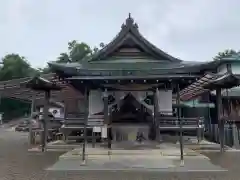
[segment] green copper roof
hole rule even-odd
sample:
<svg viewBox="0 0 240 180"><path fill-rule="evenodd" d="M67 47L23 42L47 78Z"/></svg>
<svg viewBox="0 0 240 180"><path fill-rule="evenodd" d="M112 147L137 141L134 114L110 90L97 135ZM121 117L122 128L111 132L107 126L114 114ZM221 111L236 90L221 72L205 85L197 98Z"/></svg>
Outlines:
<svg viewBox="0 0 240 180"><path fill-rule="evenodd" d="M179 76L182 74L188 74L192 73L192 75L199 73L199 69L197 67L190 63L190 64L180 62L178 63L154 63L156 62L150 63L140 62L138 63L111 63L113 64L105 63L95 63L73 64L75 65L69 64L63 64L53 63L49 64L52 69L56 72L62 72L63 74L67 74L72 76L83 75L95 75L93 76L110 75L118 76L125 75L152 75L175 74L179 74Z"/></svg>
<svg viewBox="0 0 240 180"><path fill-rule="evenodd" d="M108 75L113 75L117 76L128 73L133 74L142 75L155 74L153 75L164 74L184 74L188 73L193 75L195 74L197 75L203 73L208 70L215 70L221 63L225 63L226 60L215 61L207 62L193 62L183 61L177 58L173 57L165 52L159 49L142 36L137 25L130 15L126 20L125 24L123 24L120 31L115 38L102 49L98 52L87 59L83 60L80 65L80 63L71 63L65 64L49 63L50 67L54 72L59 73L70 76L80 76L85 75L89 76Z"/></svg>

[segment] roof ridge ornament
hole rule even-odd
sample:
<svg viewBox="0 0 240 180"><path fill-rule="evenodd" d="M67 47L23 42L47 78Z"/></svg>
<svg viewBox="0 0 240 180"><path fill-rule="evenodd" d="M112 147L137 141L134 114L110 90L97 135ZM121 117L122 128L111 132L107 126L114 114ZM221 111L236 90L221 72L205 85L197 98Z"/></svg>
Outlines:
<svg viewBox="0 0 240 180"><path fill-rule="evenodd" d="M126 20L125 24L122 24L121 28L123 29L126 28L133 28L131 27L138 29L138 24L136 23L134 23L134 19L132 18L131 13L129 13L128 18Z"/></svg>

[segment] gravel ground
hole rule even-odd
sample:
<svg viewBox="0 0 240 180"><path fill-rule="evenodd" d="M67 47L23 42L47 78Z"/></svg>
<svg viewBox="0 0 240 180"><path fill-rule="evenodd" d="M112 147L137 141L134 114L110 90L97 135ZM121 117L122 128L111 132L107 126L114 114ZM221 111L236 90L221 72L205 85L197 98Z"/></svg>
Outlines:
<svg viewBox="0 0 240 180"><path fill-rule="evenodd" d="M160 180L177 180L181 179L186 180L203 180L208 179L215 180L235 180L239 179L240 171L240 153L233 153L233 152L222 155L218 153L206 153L207 156L211 158L213 163L221 166L229 170L228 172L184 172L180 173L146 172L133 172L121 171L113 172L93 171L79 172L75 171L67 172L62 171L57 172L45 171L45 169L50 166L56 162L60 153L53 152L41 153L32 152L32 153L27 152L27 134L8 131L0 128L0 180L76 180L118 180L122 179L126 180L128 179L135 180L149 180L153 179Z"/></svg>

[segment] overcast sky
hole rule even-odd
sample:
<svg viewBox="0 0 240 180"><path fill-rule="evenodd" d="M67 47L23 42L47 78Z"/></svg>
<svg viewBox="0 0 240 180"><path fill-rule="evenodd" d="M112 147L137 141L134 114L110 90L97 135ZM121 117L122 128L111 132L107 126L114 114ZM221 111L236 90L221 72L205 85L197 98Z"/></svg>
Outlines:
<svg viewBox="0 0 240 180"><path fill-rule="evenodd" d="M0 58L9 53L19 53L20 55L25 56L34 67L43 67L47 61L53 61L62 52L67 52L67 42L74 39L86 42L91 46L97 45L101 42L107 43L119 32L121 25L125 20L129 12L138 24L141 32L146 38L163 50L174 56L184 60L197 61L204 61L211 60L214 55L218 52L228 48L240 49L240 0L140 0L69 0L0 0Z"/></svg>

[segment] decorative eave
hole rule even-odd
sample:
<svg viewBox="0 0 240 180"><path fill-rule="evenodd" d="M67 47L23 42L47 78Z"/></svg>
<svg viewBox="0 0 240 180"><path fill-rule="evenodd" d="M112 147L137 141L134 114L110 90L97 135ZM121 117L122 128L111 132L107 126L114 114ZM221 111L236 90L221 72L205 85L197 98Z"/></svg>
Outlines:
<svg viewBox="0 0 240 180"><path fill-rule="evenodd" d="M145 80L153 80L157 82L159 82L161 80L180 80L184 78L188 79L187 80L191 79L195 79L199 77L195 75L184 74L180 75L170 74L168 75L160 75L142 76L134 76L130 75L126 76L75 76L67 78L65 79L70 80L83 80L81 81L101 80L105 81L110 80Z"/></svg>
<svg viewBox="0 0 240 180"><path fill-rule="evenodd" d="M204 88L205 85L210 83L213 80L217 78L215 74L210 73L205 75L204 76L193 83L187 87L180 91L180 99L183 101L187 101L192 99L198 96L199 96L204 93L209 91L209 90Z"/></svg>
<svg viewBox="0 0 240 180"><path fill-rule="evenodd" d="M206 92L207 92L218 89L218 88L223 89L229 89L238 86L240 83L240 75L238 75L227 72L228 73L222 74L224 75L214 74L207 74L201 78L184 89L180 92L180 97L182 101L190 100Z"/></svg>
<svg viewBox="0 0 240 180"><path fill-rule="evenodd" d="M38 91L46 91L57 90L57 91L61 90L61 87L57 85L57 84L46 79L39 76L36 76L31 79L20 84L20 85L25 87L28 88Z"/></svg>
<svg viewBox="0 0 240 180"><path fill-rule="evenodd" d="M203 87L206 89L215 90L219 88L222 89L230 89L239 85L240 85L240 75L229 73L227 73L213 80L208 84L207 84Z"/></svg>
<svg viewBox="0 0 240 180"><path fill-rule="evenodd" d="M163 76L168 77L168 75L182 76L188 75L197 76L201 75L200 71L199 70L199 63L193 63L189 62L188 64L183 62L179 63L174 63L160 64L162 65L156 64L147 63L141 64L142 63L128 64L125 68L124 65L116 66L111 66L112 64L107 65L109 66L101 67L103 66L97 67L87 66L85 67L78 63L74 63L64 64L52 62L53 63L49 63L49 65L53 72L57 73L59 77L68 78L68 77L77 76L91 76L95 77L100 76L120 76L124 77L129 76L142 76L146 77L151 76Z"/></svg>
<svg viewBox="0 0 240 180"><path fill-rule="evenodd" d="M124 40L130 36L137 40L139 42L138 45L139 45L147 52L157 59L159 59L159 57L165 57L167 61L172 62L179 62L183 61L177 58L173 57L165 52L161 50L151 43L140 34L137 23L135 23L133 18L132 18L130 13L129 12L129 16L126 20L125 24L122 25L121 30L113 40L102 49L93 56L89 61L90 62L97 61L97 60L106 58L109 54L118 48Z"/></svg>

